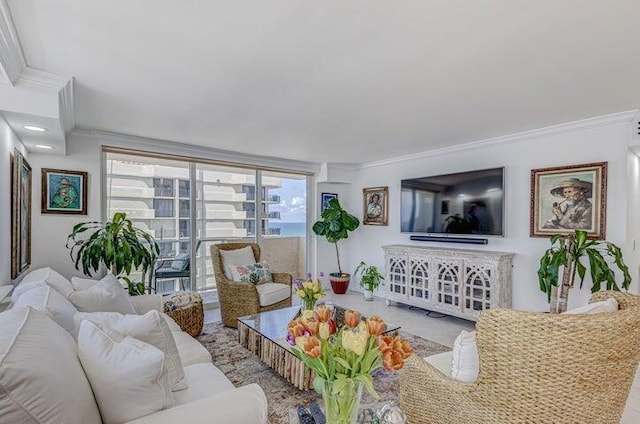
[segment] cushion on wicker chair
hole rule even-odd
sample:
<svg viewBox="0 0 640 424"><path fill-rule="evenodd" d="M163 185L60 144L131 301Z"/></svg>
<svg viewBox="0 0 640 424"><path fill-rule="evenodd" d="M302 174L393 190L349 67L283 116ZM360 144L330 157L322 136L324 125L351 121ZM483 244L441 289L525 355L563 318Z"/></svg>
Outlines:
<svg viewBox="0 0 640 424"><path fill-rule="evenodd" d="M233 280L232 267L236 265L240 265L251 264L257 262L252 249L249 245L245 247L240 249L228 250L220 250L220 254L222 259L223 267L223 271L228 280Z"/></svg>
<svg viewBox="0 0 640 424"><path fill-rule="evenodd" d="M262 307L271 305L284 300L290 297L291 293L291 288L289 285L277 283L266 283L262 284L256 285L256 289L258 293L260 305Z"/></svg>

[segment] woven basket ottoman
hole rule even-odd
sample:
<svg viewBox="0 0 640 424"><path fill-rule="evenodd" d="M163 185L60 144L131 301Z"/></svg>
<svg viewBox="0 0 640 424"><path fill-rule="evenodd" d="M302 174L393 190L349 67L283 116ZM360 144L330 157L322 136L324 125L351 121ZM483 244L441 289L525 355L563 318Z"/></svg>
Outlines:
<svg viewBox="0 0 640 424"><path fill-rule="evenodd" d="M188 333L193 337L197 337L202 332L204 321L204 311L202 298L200 294L196 292L176 292L163 298L164 312L174 320L184 332Z"/></svg>

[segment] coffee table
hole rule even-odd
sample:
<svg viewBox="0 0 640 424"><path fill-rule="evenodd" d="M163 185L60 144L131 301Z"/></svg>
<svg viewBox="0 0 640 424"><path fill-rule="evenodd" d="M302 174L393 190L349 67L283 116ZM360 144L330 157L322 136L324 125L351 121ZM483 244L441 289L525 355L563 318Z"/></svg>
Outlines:
<svg viewBox="0 0 640 424"><path fill-rule="evenodd" d="M294 306L271 311L263 312L238 318L238 340L241 345L256 355L267 365L300 390L311 390L314 377L313 371L307 368L291 351L292 347L286 342L287 329L288 323L300 314L300 306ZM342 325L345 309L336 305L335 317L337 326ZM387 330L384 334L395 335L401 327L387 323Z"/></svg>

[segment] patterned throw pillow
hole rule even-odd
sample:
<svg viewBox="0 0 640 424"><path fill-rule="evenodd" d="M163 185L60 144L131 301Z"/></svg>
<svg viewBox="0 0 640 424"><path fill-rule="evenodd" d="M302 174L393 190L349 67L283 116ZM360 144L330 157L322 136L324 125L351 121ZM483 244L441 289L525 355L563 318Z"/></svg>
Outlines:
<svg viewBox="0 0 640 424"><path fill-rule="evenodd" d="M236 265L231 268L233 281L248 282L255 284L273 283L273 279L267 261L262 261L258 263L246 265Z"/></svg>

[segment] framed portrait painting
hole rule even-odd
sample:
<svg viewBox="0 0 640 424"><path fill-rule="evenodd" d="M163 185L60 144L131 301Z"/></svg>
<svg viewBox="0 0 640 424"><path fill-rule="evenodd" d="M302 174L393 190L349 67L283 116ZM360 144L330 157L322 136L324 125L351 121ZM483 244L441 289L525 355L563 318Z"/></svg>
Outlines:
<svg viewBox="0 0 640 424"><path fill-rule="evenodd" d="M531 171L531 204L530 237L547 237L557 234L569 234L578 229L587 231L589 237L593 239L604 239L606 235L606 199L607 177L607 162L585 164L551 168L535 169Z"/></svg>
<svg viewBox="0 0 640 424"><path fill-rule="evenodd" d="M329 201L333 199L337 199L338 195L335 193L322 193L321 196L321 213L325 211L325 210L329 205Z"/></svg>
<svg viewBox="0 0 640 424"><path fill-rule="evenodd" d="M363 189L363 224L368 225L380 225L384 226L388 225L388 187L372 187Z"/></svg>
<svg viewBox="0 0 640 424"><path fill-rule="evenodd" d="M12 173L11 183L12 197L12 202L11 213L12 221L11 278L15 279L22 273L28 269L31 263L31 223L32 171L30 166L18 149L14 149L14 153L11 159Z"/></svg>
<svg viewBox="0 0 640 424"><path fill-rule="evenodd" d="M44 214L72 214L87 215L87 182L88 176L87 172L42 168L42 189L41 212Z"/></svg>

